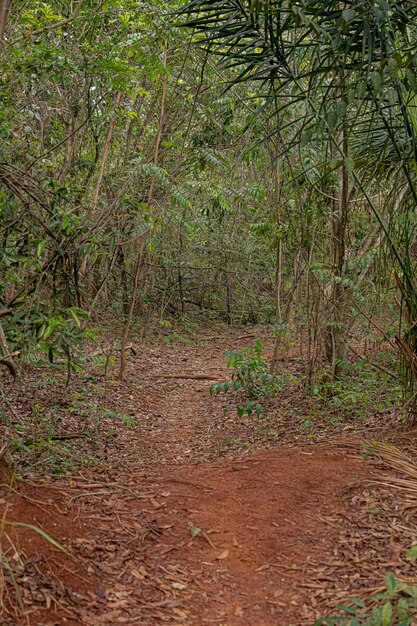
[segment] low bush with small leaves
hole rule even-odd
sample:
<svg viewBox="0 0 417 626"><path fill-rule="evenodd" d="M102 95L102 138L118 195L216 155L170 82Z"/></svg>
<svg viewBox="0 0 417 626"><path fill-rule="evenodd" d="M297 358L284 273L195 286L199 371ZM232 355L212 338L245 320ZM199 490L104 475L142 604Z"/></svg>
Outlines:
<svg viewBox="0 0 417 626"><path fill-rule="evenodd" d="M351 606L339 605L335 607L342 613L338 616L322 618L315 622L314 626L411 626L417 623L417 585L410 585L396 578L393 573L389 572L386 577L386 591L373 596L368 604L357 598L352 599ZM372 603L372 608L368 605Z"/></svg>
<svg viewBox="0 0 417 626"><path fill-rule="evenodd" d="M210 387L210 395L223 393L229 395L239 417L246 415L252 420L254 416L259 417L264 409L262 402L267 398L273 398L281 388L280 378L270 373L268 365L264 359L262 352L262 343L259 339L254 345L240 350L233 350L225 353L227 367L232 369L230 380L214 384Z"/></svg>

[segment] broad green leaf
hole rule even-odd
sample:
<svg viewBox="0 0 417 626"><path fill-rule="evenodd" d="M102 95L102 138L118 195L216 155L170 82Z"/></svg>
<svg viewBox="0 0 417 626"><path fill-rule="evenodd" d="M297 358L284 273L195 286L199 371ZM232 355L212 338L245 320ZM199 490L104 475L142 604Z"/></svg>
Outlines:
<svg viewBox="0 0 417 626"><path fill-rule="evenodd" d="M393 610L393 608L391 602L387 602L382 608L381 613L381 626L392 626Z"/></svg>
<svg viewBox="0 0 417 626"><path fill-rule="evenodd" d="M393 594L396 590L396 580L394 575L392 572L388 572L386 576L386 587L389 593Z"/></svg>

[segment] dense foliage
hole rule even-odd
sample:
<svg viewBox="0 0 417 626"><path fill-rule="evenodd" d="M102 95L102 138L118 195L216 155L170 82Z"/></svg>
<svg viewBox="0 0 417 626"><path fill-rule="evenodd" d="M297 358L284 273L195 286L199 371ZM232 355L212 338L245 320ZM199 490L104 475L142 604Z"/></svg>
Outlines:
<svg viewBox="0 0 417 626"><path fill-rule="evenodd" d="M71 3L13 3L5 22L2 47L0 125L2 140L0 168L1 281L0 286L1 343L4 363L13 371L15 359L75 367L89 317L98 321L116 317L122 343L127 343L132 323L139 322L143 333L151 322L167 328L171 317L217 317L230 323L271 322L276 338L275 361L297 332L304 347L305 371L309 384L326 362L330 378L340 377L357 324L368 326L376 313L385 315L383 340L391 340L394 331L409 372L407 385L412 386L414 368L416 288L414 277L415 182L416 6L415 2L317 2L194 0L188 4L118 0L97 4L84 0Z"/></svg>

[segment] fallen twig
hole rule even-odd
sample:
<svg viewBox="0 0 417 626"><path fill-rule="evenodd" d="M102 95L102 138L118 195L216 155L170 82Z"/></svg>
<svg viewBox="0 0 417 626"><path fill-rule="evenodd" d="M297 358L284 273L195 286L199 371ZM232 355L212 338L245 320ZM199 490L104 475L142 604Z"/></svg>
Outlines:
<svg viewBox="0 0 417 626"><path fill-rule="evenodd" d="M219 376L212 375L208 374L195 374L180 373L176 374L159 374L155 375L155 378L174 379L180 379L201 380L219 380Z"/></svg>
<svg viewBox="0 0 417 626"><path fill-rule="evenodd" d="M251 334L247 334L239 336L234 338L229 335L225 335L221 336L222 335L207 336L201 337L197 340L202 341L209 341L219 339L227 339L240 340L248 338L252 338L255 337L255 333L249 333Z"/></svg>

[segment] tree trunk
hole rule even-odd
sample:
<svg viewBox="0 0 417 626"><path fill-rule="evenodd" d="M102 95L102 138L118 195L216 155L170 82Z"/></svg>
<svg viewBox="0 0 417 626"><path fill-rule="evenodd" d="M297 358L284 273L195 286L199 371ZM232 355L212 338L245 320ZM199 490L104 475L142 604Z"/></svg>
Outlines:
<svg viewBox="0 0 417 626"><path fill-rule="evenodd" d="M9 347L7 341L1 322L0 323L0 349L4 356L0 356L0 364L2 364L8 368L11 374L15 377L17 373L17 369L10 353Z"/></svg>
<svg viewBox="0 0 417 626"><path fill-rule="evenodd" d="M344 160L339 172L338 191L338 197L333 200L333 207L331 229L332 227L332 283L329 289L330 320L325 331L325 346L330 368L330 375L332 380L338 379L342 371L347 349L345 330L347 319L347 290L342 281L345 268L345 242L348 212L349 182L348 172ZM343 159L348 155L348 144L347 133L345 128L342 132L342 147Z"/></svg>
<svg viewBox="0 0 417 626"><path fill-rule="evenodd" d="M0 40L3 40L5 29L6 27L8 14L10 6L10 0L0 0Z"/></svg>
<svg viewBox="0 0 417 626"><path fill-rule="evenodd" d="M284 330L283 327L283 323L281 307L281 295L282 273L282 241L280 237L277 242L276 255L275 280L275 314L277 326L278 326L275 333L275 340L273 353L270 370L273 374L276 369L280 354L280 347L282 342Z"/></svg>

